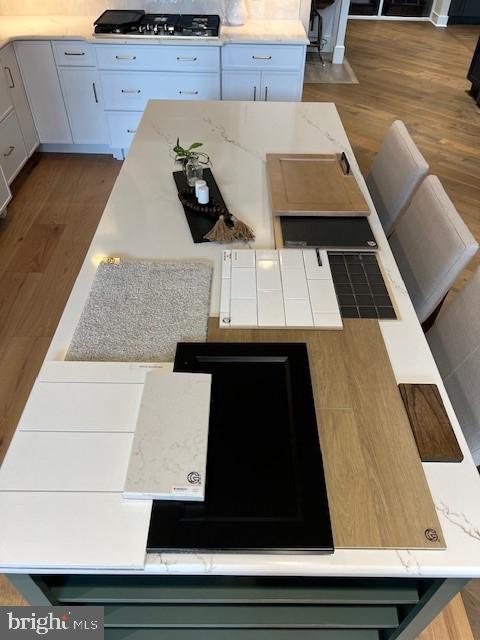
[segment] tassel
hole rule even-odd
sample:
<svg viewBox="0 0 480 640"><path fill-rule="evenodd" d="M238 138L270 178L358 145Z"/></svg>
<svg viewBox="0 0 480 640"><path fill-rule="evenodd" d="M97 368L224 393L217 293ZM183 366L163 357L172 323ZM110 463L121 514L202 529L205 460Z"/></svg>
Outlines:
<svg viewBox="0 0 480 640"><path fill-rule="evenodd" d="M245 223L234 216L233 216L233 226L231 230L234 234L235 239L246 242L255 240L255 235L252 229Z"/></svg>
<svg viewBox="0 0 480 640"><path fill-rule="evenodd" d="M229 227L226 222L224 215L220 215L219 219L208 233L204 237L204 239L214 242L224 243L228 243L232 242L237 238L234 232L234 228Z"/></svg>

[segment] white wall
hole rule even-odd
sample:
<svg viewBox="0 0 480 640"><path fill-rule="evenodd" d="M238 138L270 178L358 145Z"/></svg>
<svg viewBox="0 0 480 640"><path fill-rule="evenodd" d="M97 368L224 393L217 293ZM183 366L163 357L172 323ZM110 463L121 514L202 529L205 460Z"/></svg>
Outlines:
<svg viewBox="0 0 480 640"><path fill-rule="evenodd" d="M0 0L0 15L89 15L97 17L106 9L127 9L131 8L144 9L154 12L218 13L223 16L225 0ZM246 0L250 19L298 19L300 14L300 4L306 4L310 0Z"/></svg>
<svg viewBox="0 0 480 640"><path fill-rule="evenodd" d="M433 4L431 17L432 21L436 26L443 27L447 26L448 20L448 14L451 4L451 0L435 0Z"/></svg>

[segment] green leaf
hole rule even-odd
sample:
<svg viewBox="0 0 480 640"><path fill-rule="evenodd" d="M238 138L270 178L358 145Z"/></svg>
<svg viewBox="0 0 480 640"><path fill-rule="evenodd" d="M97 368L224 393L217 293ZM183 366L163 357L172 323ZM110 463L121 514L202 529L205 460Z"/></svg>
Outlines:
<svg viewBox="0 0 480 640"><path fill-rule="evenodd" d="M188 150L190 150L198 148L204 145L202 144L204 143L197 142L195 142L191 144Z"/></svg>

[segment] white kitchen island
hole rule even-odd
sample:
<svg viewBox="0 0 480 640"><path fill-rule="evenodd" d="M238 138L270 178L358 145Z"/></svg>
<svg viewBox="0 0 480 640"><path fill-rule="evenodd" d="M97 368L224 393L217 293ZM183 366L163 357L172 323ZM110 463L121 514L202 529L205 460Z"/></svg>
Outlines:
<svg viewBox="0 0 480 640"><path fill-rule="evenodd" d="M178 136L183 144L201 140L211 158L213 172L229 209L253 228L257 236L251 248L272 249L274 244L265 170L265 153L326 153L345 152L372 211L370 221L379 246L379 257L400 319L379 321L397 382L425 382L437 384L465 457L462 463L424 463L423 467L447 544L445 551L373 550L336 550L333 555L175 554L147 554L143 569L99 569L86 562L85 567L43 563L41 555L28 566L15 561L15 543L21 556L21 546L28 543L28 534L10 527L9 549L0 529L0 569L15 575L15 580L33 600L42 599L36 583L21 574L135 575L156 580L158 576L289 576L299 580L309 576L323 579L327 589L329 579L361 581L359 588L368 590L376 579L388 589L392 579L400 579L401 584L418 586L419 598L397 628L389 627L389 638L413 639L462 585L465 579L480 576L480 479L378 219L334 104L324 103L180 102L150 101L128 156L113 190L48 352L45 367L64 358L95 276L97 266L104 256L150 259L206 258L215 264L210 314L218 315L221 245L193 244L172 177L174 166L172 148ZM30 523L41 537L42 528L41 515ZM14 519L14 511L0 513L2 519ZM28 496L22 495L23 506L28 512ZM28 515L21 518L23 528L28 527ZM327 638L356 637L333 634ZM357 637L376 638L380 635L365 635ZM8 504L15 504L11 493ZM37 498L31 494L32 506Z"/></svg>

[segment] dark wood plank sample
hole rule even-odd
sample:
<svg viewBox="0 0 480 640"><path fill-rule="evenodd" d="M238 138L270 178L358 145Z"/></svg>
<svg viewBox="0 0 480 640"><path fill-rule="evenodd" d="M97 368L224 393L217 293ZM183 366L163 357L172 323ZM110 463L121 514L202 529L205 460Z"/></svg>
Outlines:
<svg viewBox="0 0 480 640"><path fill-rule="evenodd" d="M459 462L463 461L463 456L436 385L430 384L400 384L399 387L422 462Z"/></svg>

